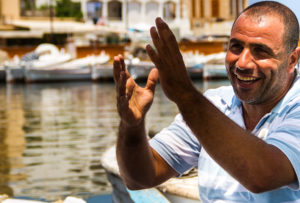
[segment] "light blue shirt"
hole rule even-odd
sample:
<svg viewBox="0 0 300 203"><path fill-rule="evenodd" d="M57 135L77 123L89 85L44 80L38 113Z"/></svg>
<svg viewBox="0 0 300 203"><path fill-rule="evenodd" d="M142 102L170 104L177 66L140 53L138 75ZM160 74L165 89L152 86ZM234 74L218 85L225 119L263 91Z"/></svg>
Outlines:
<svg viewBox="0 0 300 203"><path fill-rule="evenodd" d="M256 136L273 145L280 149L288 158L293 166L297 176L298 181L290 185L279 188L275 190L258 194L252 193L245 188L217 164L206 152L201 146L198 141L184 121L181 115L177 115L173 123L168 127L163 130L150 140L150 144L167 162L174 170L181 174L194 167L198 166L198 180L200 198L203 203L214 202L224 202L228 203L239 202L274 203L300 203L300 190L299 186L300 178L300 78L297 76L290 90L280 102L275 106L273 110L262 118L252 132ZM207 91L204 95L226 115L240 126L245 129L242 111L241 103L234 94L232 87L223 87L216 89Z"/></svg>

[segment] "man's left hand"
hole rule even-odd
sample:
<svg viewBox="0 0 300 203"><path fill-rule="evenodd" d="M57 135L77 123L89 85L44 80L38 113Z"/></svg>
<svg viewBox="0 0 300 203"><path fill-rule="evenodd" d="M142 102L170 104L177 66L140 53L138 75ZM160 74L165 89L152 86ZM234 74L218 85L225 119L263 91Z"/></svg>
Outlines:
<svg viewBox="0 0 300 203"><path fill-rule="evenodd" d="M150 30L151 37L154 45L156 49L156 51L149 45L147 45L146 49L149 56L159 71L160 82L163 89L168 98L176 103L182 101L188 93L193 92L194 88L190 79L187 72L182 56L179 49L178 44L174 35L168 26L161 18L156 18L156 27L152 27Z"/></svg>

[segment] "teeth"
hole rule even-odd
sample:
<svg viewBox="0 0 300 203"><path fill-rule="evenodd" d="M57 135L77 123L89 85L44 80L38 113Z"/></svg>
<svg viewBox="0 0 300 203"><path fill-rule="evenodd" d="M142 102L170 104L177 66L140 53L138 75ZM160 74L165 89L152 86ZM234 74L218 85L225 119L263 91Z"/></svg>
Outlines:
<svg viewBox="0 0 300 203"><path fill-rule="evenodd" d="M252 77L244 77L237 75L237 78L240 80L247 82L256 80L256 78Z"/></svg>

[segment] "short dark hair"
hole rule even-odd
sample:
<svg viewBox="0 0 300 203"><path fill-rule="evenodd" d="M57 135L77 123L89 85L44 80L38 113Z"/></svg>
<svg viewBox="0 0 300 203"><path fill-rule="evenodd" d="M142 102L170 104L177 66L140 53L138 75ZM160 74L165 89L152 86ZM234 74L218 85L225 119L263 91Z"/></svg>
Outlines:
<svg viewBox="0 0 300 203"><path fill-rule="evenodd" d="M256 3L249 6L245 9L239 15L236 19L233 25L234 25L237 19L243 14L254 17L258 18L262 16L269 15L277 15L282 19L284 26L284 30L283 42L285 45L287 53L292 51L298 46L299 36L299 23L296 16L293 11L286 6L278 2L272 1L262 1Z"/></svg>

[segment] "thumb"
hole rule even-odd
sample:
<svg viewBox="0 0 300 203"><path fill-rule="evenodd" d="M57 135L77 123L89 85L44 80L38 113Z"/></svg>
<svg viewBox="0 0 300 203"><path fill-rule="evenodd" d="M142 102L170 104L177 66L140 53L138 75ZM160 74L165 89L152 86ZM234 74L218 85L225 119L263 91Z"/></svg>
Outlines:
<svg viewBox="0 0 300 203"><path fill-rule="evenodd" d="M150 72L148 77L146 87L144 88L151 90L153 92L154 92L156 84L158 80L159 76L158 70L157 68L153 68Z"/></svg>

